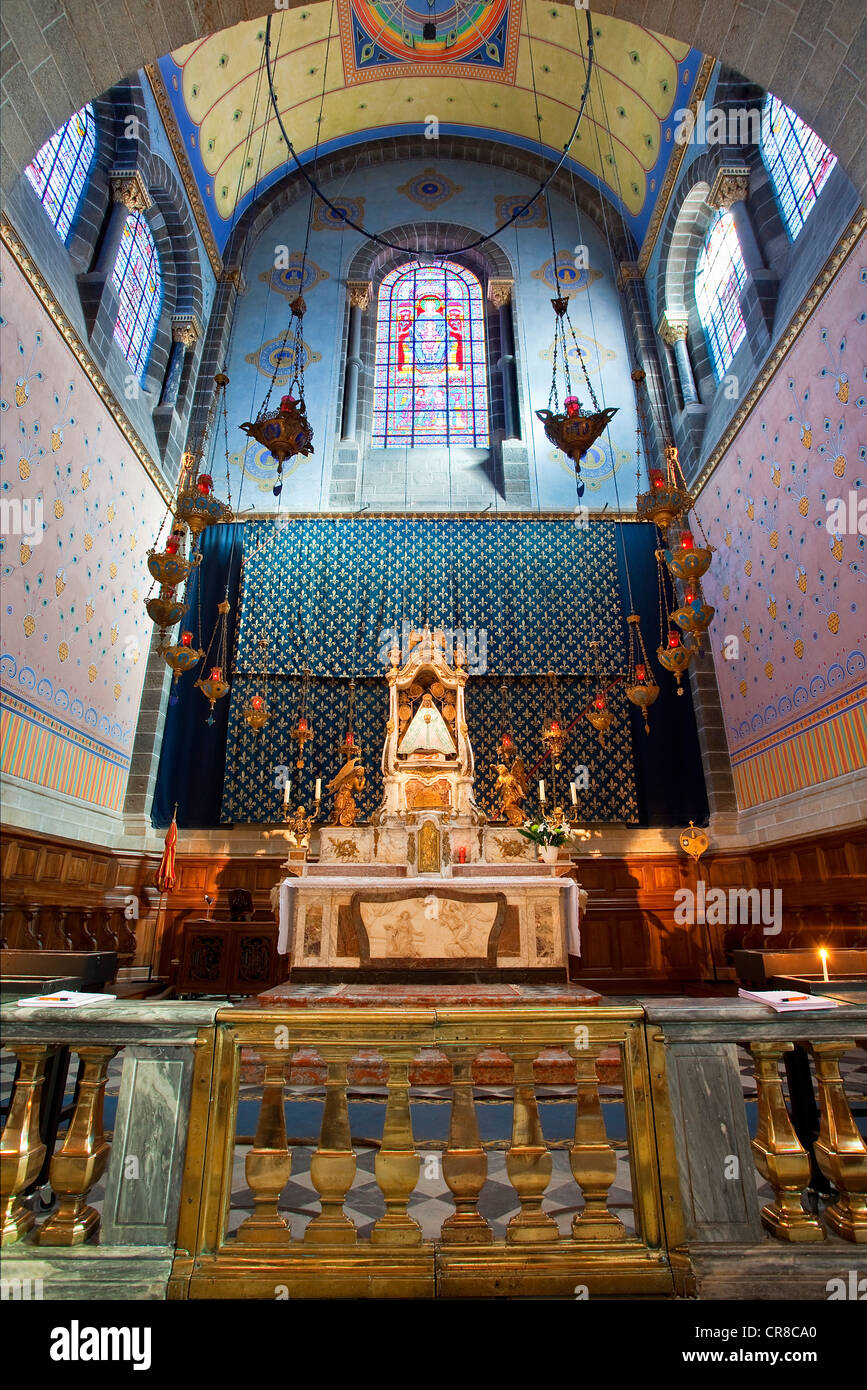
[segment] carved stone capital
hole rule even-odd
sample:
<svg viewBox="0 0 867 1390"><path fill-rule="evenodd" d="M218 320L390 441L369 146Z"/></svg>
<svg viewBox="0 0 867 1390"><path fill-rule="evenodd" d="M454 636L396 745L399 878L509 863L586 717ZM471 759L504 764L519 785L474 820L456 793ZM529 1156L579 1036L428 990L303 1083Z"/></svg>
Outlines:
<svg viewBox="0 0 867 1390"><path fill-rule="evenodd" d="M716 175L707 200L710 206L717 209L729 210L734 203L745 200L749 192L750 168L744 165L733 165L729 166L721 166Z"/></svg>
<svg viewBox="0 0 867 1390"><path fill-rule="evenodd" d="M186 350L192 350L201 335L201 327L195 315L191 314L177 314L172 316L172 341L183 345Z"/></svg>
<svg viewBox="0 0 867 1390"><path fill-rule="evenodd" d="M350 305L363 311L369 307L373 292L373 287L371 281L347 281L346 286Z"/></svg>
<svg viewBox="0 0 867 1390"><path fill-rule="evenodd" d="M109 182L113 201L124 205L131 213L145 213L153 204L143 175L136 169L112 169L109 174Z"/></svg>
<svg viewBox="0 0 867 1390"><path fill-rule="evenodd" d="M498 309L505 307L511 303L514 286L514 281L510 279L489 279L487 288L488 298L493 306Z"/></svg>
<svg viewBox="0 0 867 1390"><path fill-rule="evenodd" d="M668 346L672 346L678 341L685 341L688 336L688 317L684 314L673 314L666 311L662 316L657 327L657 332L660 337Z"/></svg>
<svg viewBox="0 0 867 1390"><path fill-rule="evenodd" d="M629 282L634 281L641 280L642 276L638 264L634 262L621 262L619 268L617 278L617 289L623 291Z"/></svg>
<svg viewBox="0 0 867 1390"><path fill-rule="evenodd" d="M233 284L238 294L242 294L246 292L247 286L240 265L224 267L220 277L221 283Z"/></svg>

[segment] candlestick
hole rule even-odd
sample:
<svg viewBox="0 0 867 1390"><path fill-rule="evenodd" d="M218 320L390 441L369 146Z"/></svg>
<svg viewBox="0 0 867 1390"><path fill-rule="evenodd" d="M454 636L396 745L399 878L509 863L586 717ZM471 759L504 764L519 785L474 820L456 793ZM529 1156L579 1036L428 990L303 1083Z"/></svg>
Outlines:
<svg viewBox="0 0 867 1390"><path fill-rule="evenodd" d="M545 784L544 780L539 780L539 799L540 803L544 804L546 799L545 788Z"/></svg>
<svg viewBox="0 0 867 1390"><path fill-rule="evenodd" d="M819 954L822 962L823 980L827 984L829 981L829 975L827 961L828 951L824 948L819 948Z"/></svg>
<svg viewBox="0 0 867 1390"><path fill-rule="evenodd" d="M572 804L577 807L577 788L574 781L570 783L570 791Z"/></svg>
<svg viewBox="0 0 867 1390"><path fill-rule="evenodd" d="M288 807L290 805L291 787L291 781L287 779L284 783L283 796L283 804Z"/></svg>

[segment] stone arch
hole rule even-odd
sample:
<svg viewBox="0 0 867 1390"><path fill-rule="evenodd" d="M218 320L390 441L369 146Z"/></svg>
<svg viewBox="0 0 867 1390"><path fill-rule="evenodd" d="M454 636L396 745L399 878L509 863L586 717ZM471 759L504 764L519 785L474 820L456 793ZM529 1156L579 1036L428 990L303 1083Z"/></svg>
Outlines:
<svg viewBox="0 0 867 1390"><path fill-rule="evenodd" d="M857 4L794 8L784 0L735 0L720 22L720 7L712 4L671 6L670 0L646 0L639 18L644 25L725 61L793 107L833 150L862 194L867 186L867 147L860 122L851 115L852 98L864 90L861 13ZM4 17L11 36L1 92L5 106L2 183L8 189L34 152L83 102L107 90L128 73L211 31L213 8L207 5L178 5L172 0L151 0L148 23L122 32L112 29L111 14L96 0L80 0L59 24L54 9L46 7L37 33L33 29L33 10L12 0ZM219 13L227 27L267 12L263 0L223 0ZM633 0L594 0L593 13L633 20L637 17ZM305 0L286 0L289 8L299 7Z"/></svg>
<svg viewBox="0 0 867 1390"><path fill-rule="evenodd" d="M494 240L472 251L456 252L453 247L477 240L482 232L464 225L442 222L410 221L383 229L381 235L386 239L417 250L421 254L450 250L449 259L465 266L478 277L484 295L489 279L515 280L515 271L509 256ZM410 258L405 252L366 241L352 259L346 274L347 281L369 281L373 286L371 305L362 322L361 352L362 368L358 417L360 433L365 437L369 434L373 407L373 364L375 347L377 298L379 287L385 275ZM494 368L501 350L498 312L486 297L485 304L489 382L491 389L490 425L493 437L503 427L502 397ZM343 388L342 383L336 404L336 421L340 421L343 410ZM345 358L348 328L348 303L347 299L343 340ZM520 363L516 364L520 383Z"/></svg>

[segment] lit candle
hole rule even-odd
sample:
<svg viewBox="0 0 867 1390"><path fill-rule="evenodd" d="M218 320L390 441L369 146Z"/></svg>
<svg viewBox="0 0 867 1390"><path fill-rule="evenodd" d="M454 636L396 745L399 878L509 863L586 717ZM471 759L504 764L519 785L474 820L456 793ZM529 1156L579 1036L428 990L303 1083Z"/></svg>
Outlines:
<svg viewBox="0 0 867 1390"><path fill-rule="evenodd" d="M679 647L680 643L679 635L675 632L671 630L668 637L668 645L670 649L675 649Z"/></svg>
<svg viewBox="0 0 867 1390"><path fill-rule="evenodd" d="M176 555L179 549L179 540L173 536L166 541L166 553L170 555Z"/></svg>
<svg viewBox="0 0 867 1390"><path fill-rule="evenodd" d="M573 805L577 806L577 788L575 782L571 782L570 785L571 800Z"/></svg>
<svg viewBox="0 0 867 1390"><path fill-rule="evenodd" d="M315 785L315 800L318 802L321 798L321 778L317 778Z"/></svg>
<svg viewBox="0 0 867 1390"><path fill-rule="evenodd" d="M598 695L595 700L594 703L597 710L604 710L605 706L605 701L603 695Z"/></svg>
<svg viewBox="0 0 867 1390"><path fill-rule="evenodd" d="M188 630L184 630L181 634L181 645L185 647L190 647L192 643L192 632Z"/></svg>
<svg viewBox="0 0 867 1390"><path fill-rule="evenodd" d="M251 704L254 710L258 710L262 708L263 704L262 697L258 695L254 695L251 700Z"/></svg>
<svg viewBox="0 0 867 1390"><path fill-rule="evenodd" d="M822 963L823 981L827 983L829 982L829 975L827 962L828 952L825 948L820 948L819 953Z"/></svg>
<svg viewBox="0 0 867 1390"><path fill-rule="evenodd" d="M635 677L638 682L643 682L645 679L646 669L643 663L636 664L635 673Z"/></svg>
<svg viewBox="0 0 867 1390"><path fill-rule="evenodd" d="M539 785L539 799L540 803L544 803L546 799L545 788L545 784L544 780L540 780Z"/></svg>
<svg viewBox="0 0 867 1390"><path fill-rule="evenodd" d="M688 530L684 530L681 535L680 540L680 547L685 550L694 548L694 538L692 532Z"/></svg>
<svg viewBox="0 0 867 1390"><path fill-rule="evenodd" d="M222 667L216 666L211 669L210 679L217 682L222 681Z"/></svg>
<svg viewBox="0 0 867 1390"><path fill-rule="evenodd" d="M290 803L291 789L291 781L287 779L284 783L283 796L283 804L288 807Z"/></svg>

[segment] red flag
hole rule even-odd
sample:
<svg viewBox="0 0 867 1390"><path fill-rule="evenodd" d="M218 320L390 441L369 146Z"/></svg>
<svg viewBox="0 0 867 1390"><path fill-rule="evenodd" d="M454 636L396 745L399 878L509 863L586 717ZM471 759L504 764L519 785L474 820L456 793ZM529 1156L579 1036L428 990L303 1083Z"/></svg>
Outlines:
<svg viewBox="0 0 867 1390"><path fill-rule="evenodd" d="M165 839L165 847L156 878L157 886L161 893L173 890L176 881L175 858L178 830L176 820L177 802L174 809L173 817Z"/></svg>

